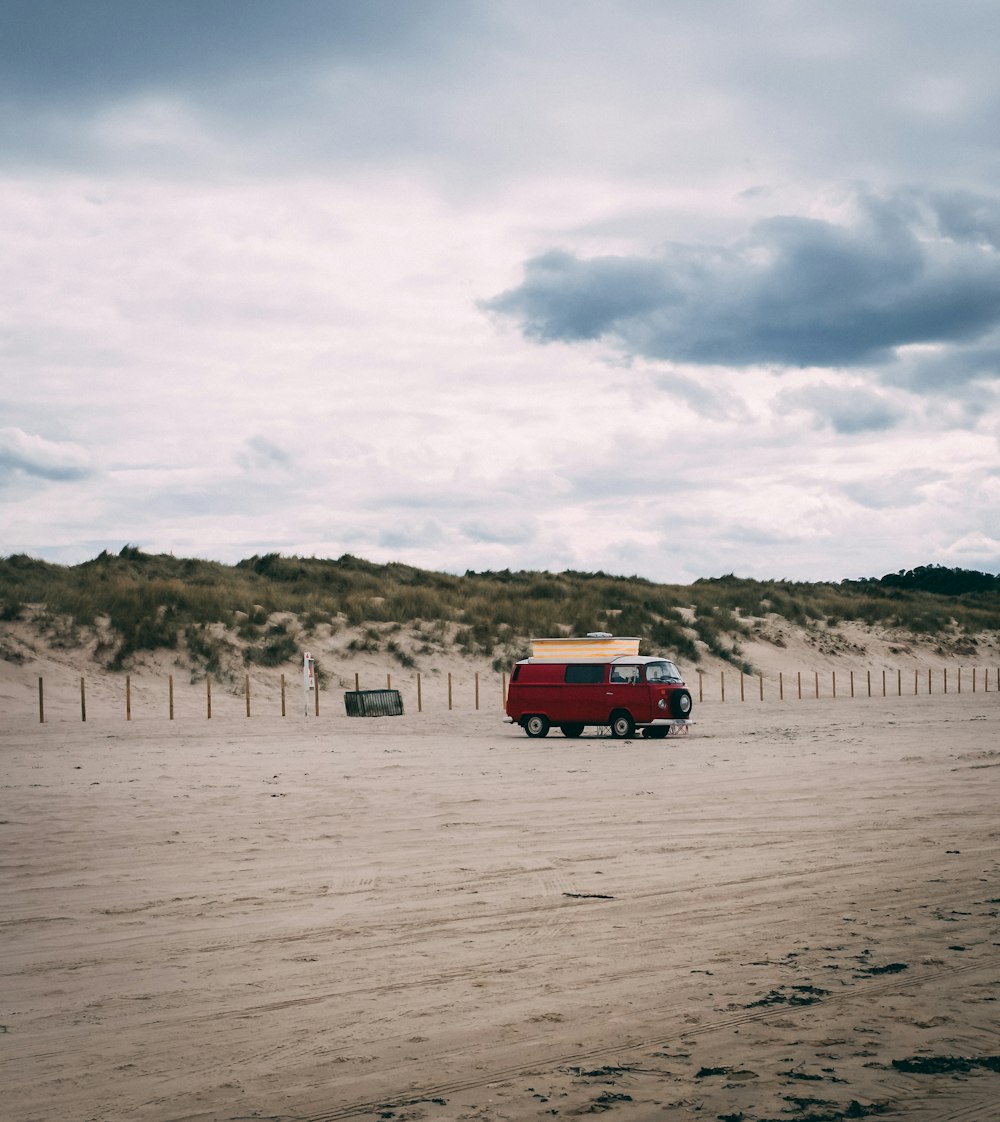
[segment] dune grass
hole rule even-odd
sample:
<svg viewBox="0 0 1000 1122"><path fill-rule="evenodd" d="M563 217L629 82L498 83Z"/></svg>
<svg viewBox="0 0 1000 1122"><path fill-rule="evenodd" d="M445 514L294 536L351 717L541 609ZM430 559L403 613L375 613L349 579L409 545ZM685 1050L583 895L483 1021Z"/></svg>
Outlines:
<svg viewBox="0 0 1000 1122"><path fill-rule="evenodd" d="M399 640L398 629L405 626L427 652L447 649L492 660L498 670L525 654L530 637L603 631L641 637L643 653L662 653L693 664L707 651L747 671L741 643L762 632L762 621L831 628L849 620L954 644L1000 629L1000 576L931 566L876 578L828 583L753 580L729 575L676 586L598 572L467 571L463 576L429 571L398 563L376 564L347 554L335 559L256 555L234 565L148 553L128 546L75 566L61 566L19 554L0 558L0 619L28 618L67 645L99 630L105 636L97 651L111 669L122 669L135 652L183 646L192 662L208 673L217 671L230 635L237 635L247 665L276 666L298 659L301 647L282 614L287 613L307 636L321 627L358 629L351 649L384 650L406 667L415 659Z"/></svg>

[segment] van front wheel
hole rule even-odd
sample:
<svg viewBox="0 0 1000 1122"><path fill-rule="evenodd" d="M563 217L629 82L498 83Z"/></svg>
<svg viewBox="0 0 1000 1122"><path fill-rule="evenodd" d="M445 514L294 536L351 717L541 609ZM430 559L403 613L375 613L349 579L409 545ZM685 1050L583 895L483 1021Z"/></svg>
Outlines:
<svg viewBox="0 0 1000 1122"><path fill-rule="evenodd" d="M584 723L565 723L560 726L561 733L566 737L571 738L576 738L581 736L584 730Z"/></svg>
<svg viewBox="0 0 1000 1122"><path fill-rule="evenodd" d="M635 732L635 722L631 714L626 711L618 711L612 714L610 722L610 730L613 737L621 739L627 739L632 737Z"/></svg>
<svg viewBox="0 0 1000 1122"><path fill-rule="evenodd" d="M522 724L527 735L532 738L542 738L546 736L550 727L550 723L547 718L542 715L529 715L523 719Z"/></svg>

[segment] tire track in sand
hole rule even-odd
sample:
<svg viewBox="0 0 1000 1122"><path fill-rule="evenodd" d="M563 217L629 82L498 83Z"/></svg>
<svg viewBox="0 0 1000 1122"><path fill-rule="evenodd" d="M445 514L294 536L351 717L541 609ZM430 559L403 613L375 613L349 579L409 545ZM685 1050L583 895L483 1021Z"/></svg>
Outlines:
<svg viewBox="0 0 1000 1122"><path fill-rule="evenodd" d="M496 1069L473 1078L412 1087L398 1099L388 1096L343 1105L332 1110L296 1117L296 1122L333 1122L375 1112L389 1105L397 1107L485 1088L507 1080L537 1075L539 1069L553 1069L577 1065L613 1054L618 1064L655 1049L676 1045L681 1042L787 1015L787 1008L779 1006L745 1012L705 1022L696 1026L679 1027L670 1033L631 1041L618 1050L610 1045L569 1053L534 1054L530 1061ZM825 996L809 1006L796 1009L797 1014L808 1016L812 1010L835 1004L847 1004L853 1001L869 1001L876 996L906 993L938 980L994 969L1000 964L1000 955L993 955L979 962L942 968L905 980L893 979L849 991ZM964 1104L951 1114L934 1116L934 1122L991 1122L996 1117L995 1098L990 1098L992 1113L977 1113L981 1108L979 1102ZM437 1057L442 1060L462 1053L452 1052Z"/></svg>

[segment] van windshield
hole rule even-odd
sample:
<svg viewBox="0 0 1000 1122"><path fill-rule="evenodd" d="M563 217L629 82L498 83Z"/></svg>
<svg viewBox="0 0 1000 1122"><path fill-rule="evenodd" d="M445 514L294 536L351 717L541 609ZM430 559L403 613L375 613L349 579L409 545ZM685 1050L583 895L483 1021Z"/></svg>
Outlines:
<svg viewBox="0 0 1000 1122"><path fill-rule="evenodd" d="M673 663L668 661L647 663L646 668L646 678L648 682L681 682L682 678Z"/></svg>

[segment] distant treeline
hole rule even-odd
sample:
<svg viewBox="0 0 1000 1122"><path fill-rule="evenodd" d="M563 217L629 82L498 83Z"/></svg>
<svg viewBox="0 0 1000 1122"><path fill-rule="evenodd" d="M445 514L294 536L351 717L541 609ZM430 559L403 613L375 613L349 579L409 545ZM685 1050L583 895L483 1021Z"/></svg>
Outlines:
<svg viewBox="0 0 1000 1122"><path fill-rule="evenodd" d="M75 566L62 566L19 554L0 558L0 620L28 620L52 645L75 646L96 640L95 657L120 670L135 651L180 647L194 670L214 673L238 656L244 665L278 666L299 659L303 644L353 628L349 650L383 651L407 668L444 651L489 659L498 670L525 654L530 637L603 631L641 637L643 653L663 653L696 664L707 651L751 673L741 643L752 636L780 644L782 621L806 628L827 644L843 620L934 638L945 651L970 654L979 635L1000 631L1000 577L974 571L925 566L877 578L816 583L741 578L731 574L676 586L601 572L471 571L456 576L397 563L378 564L347 554L333 560L264 553L231 565L144 552L132 545ZM11 646L0 644L0 658L14 658Z"/></svg>
<svg viewBox="0 0 1000 1122"><path fill-rule="evenodd" d="M875 582L887 588L912 589L926 591L945 596L961 596L971 593L1000 592L1000 576L971 570L931 565L884 575Z"/></svg>

